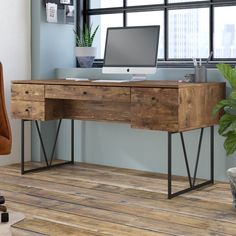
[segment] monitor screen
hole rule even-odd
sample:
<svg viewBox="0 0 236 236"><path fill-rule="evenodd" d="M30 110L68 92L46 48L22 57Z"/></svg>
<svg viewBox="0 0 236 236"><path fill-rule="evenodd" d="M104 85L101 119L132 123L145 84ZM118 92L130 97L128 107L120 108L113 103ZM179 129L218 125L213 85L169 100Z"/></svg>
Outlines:
<svg viewBox="0 0 236 236"><path fill-rule="evenodd" d="M105 48L104 61L104 67L156 67L157 59L158 46L159 38L160 26L138 26L136 27L130 27L108 28L107 31L106 44Z"/></svg>

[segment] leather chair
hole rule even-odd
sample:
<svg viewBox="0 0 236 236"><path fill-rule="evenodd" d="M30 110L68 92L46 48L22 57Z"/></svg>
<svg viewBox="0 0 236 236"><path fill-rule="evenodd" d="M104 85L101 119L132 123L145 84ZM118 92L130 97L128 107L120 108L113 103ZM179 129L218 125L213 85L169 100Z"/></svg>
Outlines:
<svg viewBox="0 0 236 236"><path fill-rule="evenodd" d="M10 154L12 145L12 138L10 126L7 114L7 112L5 104L4 87L3 78L3 68L1 62L0 63L0 155L5 155ZM7 208L3 205L5 202L5 198L2 196L0 196L0 222L8 222L9 218L7 211Z"/></svg>
<svg viewBox="0 0 236 236"><path fill-rule="evenodd" d="M12 139L11 130L7 114L5 103L4 91L3 74L3 68L1 62L0 63L0 155L5 155L10 154L12 145Z"/></svg>

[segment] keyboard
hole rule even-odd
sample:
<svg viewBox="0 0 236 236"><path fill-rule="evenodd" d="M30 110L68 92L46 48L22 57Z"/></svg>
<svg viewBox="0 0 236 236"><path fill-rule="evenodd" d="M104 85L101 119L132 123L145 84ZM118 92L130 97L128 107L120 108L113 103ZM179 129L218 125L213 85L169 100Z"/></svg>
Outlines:
<svg viewBox="0 0 236 236"><path fill-rule="evenodd" d="M103 83L106 82L117 83L130 82L129 80L112 80L108 79L106 80L100 79L102 80L90 80L93 82L98 82L99 84L99 82Z"/></svg>
<svg viewBox="0 0 236 236"><path fill-rule="evenodd" d="M85 78L66 78L66 80L75 81L88 81L91 79Z"/></svg>

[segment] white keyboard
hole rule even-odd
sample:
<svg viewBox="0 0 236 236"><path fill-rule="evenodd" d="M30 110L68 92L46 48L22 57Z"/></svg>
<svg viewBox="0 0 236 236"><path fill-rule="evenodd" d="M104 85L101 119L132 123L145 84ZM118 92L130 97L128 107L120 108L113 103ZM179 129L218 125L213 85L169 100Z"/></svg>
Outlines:
<svg viewBox="0 0 236 236"><path fill-rule="evenodd" d="M66 78L66 80L75 81L88 81L91 79L85 78Z"/></svg>
<svg viewBox="0 0 236 236"><path fill-rule="evenodd" d="M127 82L131 82L128 80L112 80L106 79L108 80L104 80L100 79L102 80L92 80L92 82L100 82L104 83L105 82L118 83Z"/></svg>

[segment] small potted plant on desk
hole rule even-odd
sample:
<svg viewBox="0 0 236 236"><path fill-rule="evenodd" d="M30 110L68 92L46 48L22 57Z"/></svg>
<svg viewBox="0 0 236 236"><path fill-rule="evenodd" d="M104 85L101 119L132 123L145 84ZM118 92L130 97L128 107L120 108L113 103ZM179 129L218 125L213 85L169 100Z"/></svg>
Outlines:
<svg viewBox="0 0 236 236"><path fill-rule="evenodd" d="M218 69L224 77L229 83L231 87L231 91L229 95L226 99L220 101L215 107L213 111L214 116L215 115L222 112L222 114L219 122L219 126L218 133L224 137L225 137L224 145L227 155L231 155L231 154L235 153L236 149L236 68L232 68L230 65L226 64L218 64L217 67ZM227 170L227 174L230 182L233 198L233 202L235 209L236 207L236 167Z"/></svg>
<svg viewBox="0 0 236 236"><path fill-rule="evenodd" d="M96 47L92 47L93 41L99 27L99 26L96 27L94 31L92 31L92 25L85 25L83 30L80 30L80 27L77 33L74 29L74 32L76 37L76 41L75 54L76 57L80 66L81 67L85 68L89 68L92 67L93 63L95 57L97 52Z"/></svg>

